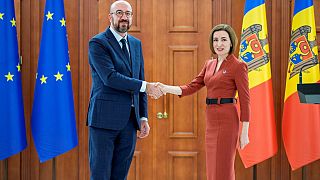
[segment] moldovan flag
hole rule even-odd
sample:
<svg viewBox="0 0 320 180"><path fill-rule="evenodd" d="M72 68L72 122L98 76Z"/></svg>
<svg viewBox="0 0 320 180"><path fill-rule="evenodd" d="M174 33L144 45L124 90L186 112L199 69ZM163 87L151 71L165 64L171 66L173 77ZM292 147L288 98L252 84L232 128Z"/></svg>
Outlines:
<svg viewBox="0 0 320 180"><path fill-rule="evenodd" d="M0 160L6 159L8 157L18 153L27 147L26 133L25 124L23 104L21 81L21 65L19 61L18 47L15 12L13 0L1 0L0 3Z"/></svg>
<svg viewBox="0 0 320 180"><path fill-rule="evenodd" d="M303 83L314 83L319 82L320 78L318 56L318 49L316 43L316 32L314 14L313 0L295 0L294 14L292 22L292 25L289 60L287 72L285 96L284 101L284 106L282 124L282 133L284 145L291 168L294 170L320 158L320 105L302 104L300 103L297 91L297 85L299 82L299 72L302 68Z"/></svg>
<svg viewBox="0 0 320 180"><path fill-rule="evenodd" d="M46 161L70 150L75 147L78 143L75 120L74 104L71 77L71 70L68 47L66 25L63 0L46 0L46 4L44 14L42 30L42 36L39 55L38 68L36 76L36 82L33 107L32 112L32 132L36 148L40 158L40 162Z"/></svg>
<svg viewBox="0 0 320 180"><path fill-rule="evenodd" d="M250 167L275 155L277 151L276 131L274 113L274 106L272 88L271 70L270 66L269 51L269 47L267 37L266 9L264 0L247 0L245 5L242 29L240 49L239 55L241 60L247 63L249 74L250 95L251 113L249 132L249 137L250 143L242 150L238 150L241 158L246 168Z"/></svg>

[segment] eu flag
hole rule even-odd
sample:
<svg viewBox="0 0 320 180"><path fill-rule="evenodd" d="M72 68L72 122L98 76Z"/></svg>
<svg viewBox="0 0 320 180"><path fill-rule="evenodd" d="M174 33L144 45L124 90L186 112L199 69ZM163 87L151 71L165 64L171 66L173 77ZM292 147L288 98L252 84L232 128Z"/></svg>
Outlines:
<svg viewBox="0 0 320 180"><path fill-rule="evenodd" d="M68 151L75 147L78 143L75 121L74 102L73 97L71 77L71 70L69 58L68 46L66 28L66 23L63 0L47 0L45 8L42 30L42 34L38 64L38 70L36 76L36 82L32 114L32 132L36 148L41 162L48 160Z"/></svg>
<svg viewBox="0 0 320 180"><path fill-rule="evenodd" d="M18 48L15 13L14 8L14 1L0 1L0 72L0 160L2 160L25 149L27 145L26 136L22 95L21 86L21 79L20 75L21 71L21 65L19 61Z"/></svg>

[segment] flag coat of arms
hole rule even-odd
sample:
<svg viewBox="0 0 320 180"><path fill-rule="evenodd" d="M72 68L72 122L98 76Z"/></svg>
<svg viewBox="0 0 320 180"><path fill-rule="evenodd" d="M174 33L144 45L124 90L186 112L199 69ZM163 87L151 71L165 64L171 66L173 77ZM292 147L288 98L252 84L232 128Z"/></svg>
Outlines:
<svg viewBox="0 0 320 180"><path fill-rule="evenodd" d="M320 105L304 104L300 103L297 90L297 85L299 82L299 72L302 71L303 79L303 83L313 83L320 82L319 64L318 57L318 50L316 42L316 31L314 15L314 8L312 0L295 0L294 5L294 13L292 22L289 60L287 72L283 114L282 125L282 134L284 145L289 162L293 171L313 161L320 159Z"/></svg>
<svg viewBox="0 0 320 180"><path fill-rule="evenodd" d="M21 81L21 65L19 61L18 46L16 27L16 22L14 5L14 1L10 0L4 0L0 2L0 72L0 160L6 159L10 156L20 152L27 147L25 124L23 104Z"/></svg>
<svg viewBox="0 0 320 180"><path fill-rule="evenodd" d="M66 23L63 0L47 0L45 8L42 30L42 34L38 64L38 69L35 77L36 79L36 83L32 113L32 133L35 145L41 162L48 160L68 151L75 147L78 143L75 121L74 102L73 97L71 77L71 68L69 58L66 27Z"/></svg>
<svg viewBox="0 0 320 180"><path fill-rule="evenodd" d="M264 0L247 0L245 4L244 15L243 20L239 55L241 60L247 63L249 72L248 77L249 77L250 93L251 115L249 133L249 137L250 143L242 150L239 149L240 156L246 168L263 161L271 157L276 154L277 150L276 129L275 125L274 108L270 62L269 55L269 51L266 15L266 9Z"/></svg>

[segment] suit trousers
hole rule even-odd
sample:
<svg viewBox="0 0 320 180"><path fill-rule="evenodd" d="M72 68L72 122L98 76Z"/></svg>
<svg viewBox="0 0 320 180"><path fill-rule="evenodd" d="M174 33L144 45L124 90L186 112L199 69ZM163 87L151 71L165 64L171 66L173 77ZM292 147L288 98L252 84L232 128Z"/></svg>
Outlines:
<svg viewBox="0 0 320 180"><path fill-rule="evenodd" d="M89 127L89 150L90 172L90 180L125 180L127 176L129 169L133 156L136 144L137 135L136 134L137 128L137 124L134 111L134 108L131 108L130 118L124 128L120 130L112 130L93 127Z"/></svg>

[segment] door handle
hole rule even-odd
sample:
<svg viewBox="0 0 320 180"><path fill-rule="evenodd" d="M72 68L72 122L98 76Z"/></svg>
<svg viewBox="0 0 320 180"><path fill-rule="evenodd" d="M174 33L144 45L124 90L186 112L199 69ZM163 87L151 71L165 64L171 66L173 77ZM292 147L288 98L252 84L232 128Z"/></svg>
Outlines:
<svg viewBox="0 0 320 180"><path fill-rule="evenodd" d="M162 97L164 98L163 102L164 108L164 112L162 113L163 112L158 112L156 116L157 116L158 119L167 119L168 118L167 107L167 96L165 95Z"/></svg>
<svg viewBox="0 0 320 180"><path fill-rule="evenodd" d="M163 113L162 112L158 112L157 114L157 118L160 119L164 118L163 117Z"/></svg>
<svg viewBox="0 0 320 180"><path fill-rule="evenodd" d="M168 113L166 112L163 113L163 118L166 119L168 118Z"/></svg>

